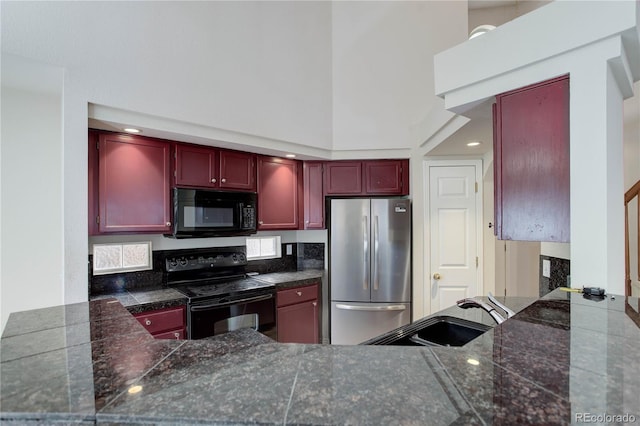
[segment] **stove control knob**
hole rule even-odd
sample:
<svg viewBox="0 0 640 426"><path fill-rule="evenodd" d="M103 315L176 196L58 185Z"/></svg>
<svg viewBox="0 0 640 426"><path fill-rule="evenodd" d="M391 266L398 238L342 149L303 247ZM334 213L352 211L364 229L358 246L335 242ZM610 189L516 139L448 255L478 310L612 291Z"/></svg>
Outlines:
<svg viewBox="0 0 640 426"><path fill-rule="evenodd" d="M169 260L169 266L172 268L174 268L178 266L178 261L174 258L173 258Z"/></svg>
<svg viewBox="0 0 640 426"><path fill-rule="evenodd" d="M184 258L180 258L179 261L180 266L187 266L188 262L188 260L187 259L183 257Z"/></svg>

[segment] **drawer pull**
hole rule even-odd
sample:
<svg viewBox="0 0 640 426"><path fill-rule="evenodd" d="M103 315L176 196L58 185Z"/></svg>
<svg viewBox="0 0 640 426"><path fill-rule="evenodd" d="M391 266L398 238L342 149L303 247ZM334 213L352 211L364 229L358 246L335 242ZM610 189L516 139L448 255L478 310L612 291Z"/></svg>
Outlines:
<svg viewBox="0 0 640 426"><path fill-rule="evenodd" d="M312 302L312 304L314 307L317 306L317 302Z"/></svg>
<svg viewBox="0 0 640 426"><path fill-rule="evenodd" d="M148 327L149 326L152 324L151 320L147 319L146 318L145 323Z"/></svg>
<svg viewBox="0 0 640 426"><path fill-rule="evenodd" d="M174 335L177 340L180 338L180 334L179 332L175 332Z"/></svg>
<svg viewBox="0 0 640 426"><path fill-rule="evenodd" d="M296 293L298 296L302 296L302 292L300 291L296 291Z"/></svg>

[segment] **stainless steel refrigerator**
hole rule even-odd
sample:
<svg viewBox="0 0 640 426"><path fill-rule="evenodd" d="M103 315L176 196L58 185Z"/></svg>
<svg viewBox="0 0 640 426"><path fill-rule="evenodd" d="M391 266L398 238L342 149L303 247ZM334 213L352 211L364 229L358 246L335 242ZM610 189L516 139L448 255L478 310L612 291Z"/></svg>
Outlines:
<svg viewBox="0 0 640 426"><path fill-rule="evenodd" d="M408 199L395 198L375 199L331 199L330 204L330 237L329 270L331 307L331 344L357 344L406 324L411 321L411 205Z"/></svg>

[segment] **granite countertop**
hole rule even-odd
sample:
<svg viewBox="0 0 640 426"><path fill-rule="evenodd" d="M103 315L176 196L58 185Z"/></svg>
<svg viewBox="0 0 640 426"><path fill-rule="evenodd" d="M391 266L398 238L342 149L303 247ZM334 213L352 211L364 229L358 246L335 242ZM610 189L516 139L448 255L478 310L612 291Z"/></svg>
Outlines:
<svg viewBox="0 0 640 426"><path fill-rule="evenodd" d="M163 286L157 286L140 289L129 290L91 295L90 300L99 300L115 298L132 313L137 313L146 311L166 308L183 305L187 304L187 298L181 293L174 289ZM278 289L292 288L312 284L322 278L323 274L323 270L305 270L301 271L283 272L255 275L251 278L272 284Z"/></svg>
<svg viewBox="0 0 640 426"><path fill-rule="evenodd" d="M640 422L640 356L640 303L637 298L610 297L602 301L586 300L579 294L556 291L525 307L515 316L461 348L432 348L385 346L340 346L273 343L249 332L196 341L154 340L117 300L103 300L11 314L4 332L0 352L2 381L0 385L1 421L7 423L42 422L113 423L293 424L568 424L605 416L623 416ZM452 310L467 318L473 310ZM622 417L602 418L622 423Z"/></svg>

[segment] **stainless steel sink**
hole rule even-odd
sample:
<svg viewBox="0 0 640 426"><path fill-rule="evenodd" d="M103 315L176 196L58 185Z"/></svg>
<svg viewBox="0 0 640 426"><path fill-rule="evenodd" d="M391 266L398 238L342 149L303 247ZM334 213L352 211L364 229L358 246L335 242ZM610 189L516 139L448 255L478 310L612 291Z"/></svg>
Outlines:
<svg viewBox="0 0 640 426"><path fill-rule="evenodd" d="M436 316L410 325L366 342L363 344L378 345L421 346L462 346L481 335L492 327L483 324L448 316Z"/></svg>

